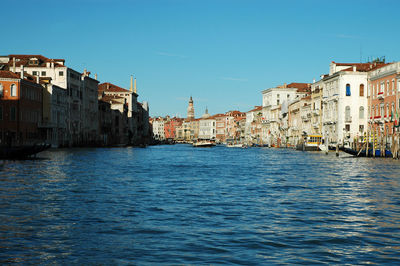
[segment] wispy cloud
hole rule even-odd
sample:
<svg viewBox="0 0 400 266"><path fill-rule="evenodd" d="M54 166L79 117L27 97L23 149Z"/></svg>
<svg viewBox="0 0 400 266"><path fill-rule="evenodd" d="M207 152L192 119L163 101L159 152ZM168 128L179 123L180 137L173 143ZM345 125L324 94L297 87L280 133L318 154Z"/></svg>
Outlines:
<svg viewBox="0 0 400 266"><path fill-rule="evenodd" d="M353 35L341 34L337 34L336 36L337 38L346 39L359 39L360 37L361 36Z"/></svg>
<svg viewBox="0 0 400 266"><path fill-rule="evenodd" d="M187 56L183 55L170 53L166 52L157 52L157 55L169 57L174 57L183 58L187 58Z"/></svg>
<svg viewBox="0 0 400 266"><path fill-rule="evenodd" d="M243 82L248 81L247 79L243 78L228 77L221 77L222 80L236 81L240 81Z"/></svg>

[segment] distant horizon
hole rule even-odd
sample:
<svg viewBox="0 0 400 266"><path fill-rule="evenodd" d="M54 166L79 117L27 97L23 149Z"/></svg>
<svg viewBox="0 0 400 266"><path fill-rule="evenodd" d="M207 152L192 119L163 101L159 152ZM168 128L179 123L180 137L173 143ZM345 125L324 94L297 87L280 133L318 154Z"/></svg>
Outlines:
<svg viewBox="0 0 400 266"><path fill-rule="evenodd" d="M335 1L335 6L326 1L308 0L304 1L218 0L189 1L175 0L158 1L88 0L84 1L72 0L67 3L44 0L39 2L24 0L19 1L3 0L2 7L6 10L18 10L18 20L12 12L4 12L3 21L12 21L12 25L3 28L2 32L5 37L0 50L0 54L39 54L51 58L64 58L67 66L81 72L86 68L93 75L97 73L99 82L109 82L124 88L129 88L131 74L136 76L140 102L149 102L150 116L178 115L185 118L188 99L192 96L195 101L196 118L202 115L206 107L214 114L235 110L245 112L262 103L261 91L271 87L292 82L310 83L329 71L329 62L358 63L384 56L387 62L399 61L399 49L400 37L397 33L399 2L391 0L375 1ZM32 20L32 14L45 14L38 19ZM377 10L385 16L374 19Z"/></svg>

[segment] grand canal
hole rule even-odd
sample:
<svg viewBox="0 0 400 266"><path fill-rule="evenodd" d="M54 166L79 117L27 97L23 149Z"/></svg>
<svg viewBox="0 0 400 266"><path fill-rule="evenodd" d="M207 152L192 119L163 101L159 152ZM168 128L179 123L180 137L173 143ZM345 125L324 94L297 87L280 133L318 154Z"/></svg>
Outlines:
<svg viewBox="0 0 400 266"><path fill-rule="evenodd" d="M164 265L189 264L195 265L214 264L343 264L400 264L400 162L389 159L352 158L343 154L338 158L333 154L299 152L293 150L260 148L240 149L220 147L197 149L187 145L140 148L112 148L55 150L42 153L39 160L0 162L0 264L14 263L35 264L113 264Z"/></svg>

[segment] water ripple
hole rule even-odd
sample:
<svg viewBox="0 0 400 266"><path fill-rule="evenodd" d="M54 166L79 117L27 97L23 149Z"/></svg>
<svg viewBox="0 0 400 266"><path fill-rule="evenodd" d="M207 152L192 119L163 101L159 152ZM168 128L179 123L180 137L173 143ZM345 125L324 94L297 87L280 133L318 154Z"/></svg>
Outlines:
<svg viewBox="0 0 400 266"><path fill-rule="evenodd" d="M188 145L150 147L146 149L127 148L71 149L49 151L42 153L44 159L32 161L5 161L0 169L0 264L117 264L162 265L191 264L195 265L224 264L252 265L257 264L400 264L400 164L394 160L341 157L337 158L334 154L309 153L282 149L231 149L220 147L209 149L195 149Z"/></svg>

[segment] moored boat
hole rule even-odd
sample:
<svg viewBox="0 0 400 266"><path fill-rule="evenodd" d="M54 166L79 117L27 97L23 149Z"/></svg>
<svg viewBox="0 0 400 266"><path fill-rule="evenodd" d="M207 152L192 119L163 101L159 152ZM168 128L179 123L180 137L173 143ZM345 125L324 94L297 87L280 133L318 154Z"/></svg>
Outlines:
<svg viewBox="0 0 400 266"><path fill-rule="evenodd" d="M305 141L296 145L296 149L298 150L309 151L321 151L322 137L322 135L308 135L305 139Z"/></svg>
<svg viewBox="0 0 400 266"><path fill-rule="evenodd" d="M30 145L10 146L1 146L0 149L0 159L7 160L27 159L36 156L36 154L45 150L49 149L51 145L46 143L41 143L37 144Z"/></svg>
<svg viewBox="0 0 400 266"><path fill-rule="evenodd" d="M194 141L192 145L195 147L211 147L216 146L215 142L214 142L210 140L199 140L195 142Z"/></svg>

